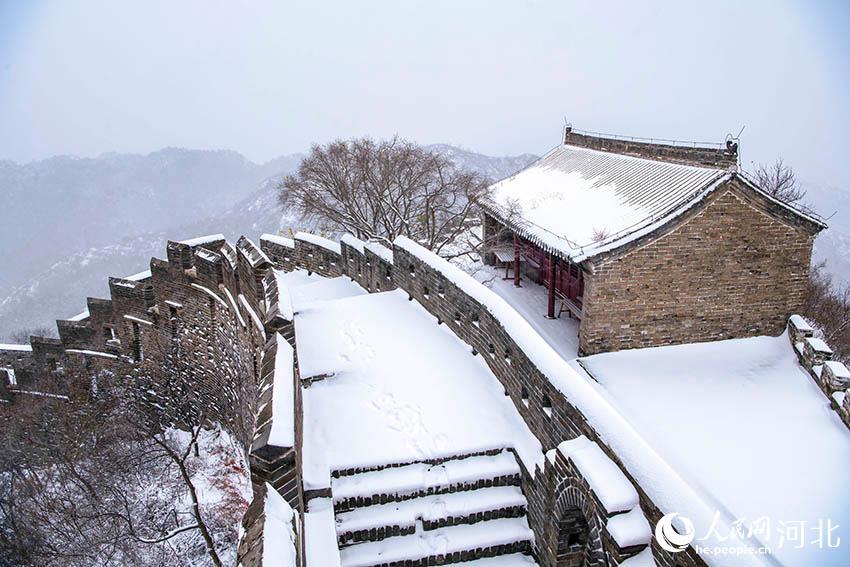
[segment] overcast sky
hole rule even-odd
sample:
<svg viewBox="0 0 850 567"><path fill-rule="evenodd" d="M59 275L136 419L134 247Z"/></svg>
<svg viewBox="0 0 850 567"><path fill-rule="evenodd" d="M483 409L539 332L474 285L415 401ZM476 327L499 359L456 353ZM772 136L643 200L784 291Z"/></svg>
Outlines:
<svg viewBox="0 0 850 567"><path fill-rule="evenodd" d="M685 2L593 2L397 1L285 2L49 2L0 0L0 158L24 162L57 154L92 156L109 151L146 153L166 146L234 149L257 161L307 149L310 144L340 137L400 135L423 143L447 142L492 155L544 152L558 143L565 117L577 128L632 135L719 142L745 125L741 145L744 164L783 156L805 179L850 187L850 1Z"/></svg>

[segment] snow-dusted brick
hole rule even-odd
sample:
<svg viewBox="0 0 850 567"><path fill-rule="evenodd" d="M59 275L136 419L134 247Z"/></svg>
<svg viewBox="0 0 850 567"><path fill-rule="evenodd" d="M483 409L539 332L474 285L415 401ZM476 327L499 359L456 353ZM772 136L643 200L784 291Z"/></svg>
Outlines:
<svg viewBox="0 0 850 567"><path fill-rule="evenodd" d="M821 339L813 337L808 337L803 342L803 356L811 366L812 365L822 364L826 361L832 358L833 352L827 344Z"/></svg>
<svg viewBox="0 0 850 567"><path fill-rule="evenodd" d="M821 376L825 383L833 390L843 390L850 387L850 372L845 365L837 361L828 360L824 362Z"/></svg>
<svg viewBox="0 0 850 567"><path fill-rule="evenodd" d="M264 241L271 242L287 248L294 249L295 244L293 239L277 235L265 233L260 238L261 243Z"/></svg>
<svg viewBox="0 0 850 567"><path fill-rule="evenodd" d="M293 510L283 497L279 495L271 485L266 484L266 499L264 509L263 544L263 558L262 563L263 567L293 567L297 565L295 524L298 520Z"/></svg>
<svg viewBox="0 0 850 567"><path fill-rule="evenodd" d="M601 450L599 446L582 435L578 438L562 442L558 447L559 451L566 457L573 462L608 513L620 512L630 510L638 506L639 498L635 489L616 464Z"/></svg>
<svg viewBox="0 0 850 567"><path fill-rule="evenodd" d="M293 447L295 443L295 403L294 380L294 350L279 332L275 336L277 348L275 359L274 382L272 394L272 423L267 444L282 447Z"/></svg>
<svg viewBox="0 0 850 567"><path fill-rule="evenodd" d="M361 240L350 234L346 233L340 240L341 243L344 243L353 248L362 254L364 252L365 242Z"/></svg>
<svg viewBox="0 0 850 567"><path fill-rule="evenodd" d="M306 242L320 247L337 254L341 254L341 248L339 243L320 236L305 232L299 232L294 235L294 240Z"/></svg>
<svg viewBox="0 0 850 567"><path fill-rule="evenodd" d="M652 536L652 532L648 522L639 506L637 506L631 511L613 516L608 520L606 526L609 533L620 548L649 544Z"/></svg>

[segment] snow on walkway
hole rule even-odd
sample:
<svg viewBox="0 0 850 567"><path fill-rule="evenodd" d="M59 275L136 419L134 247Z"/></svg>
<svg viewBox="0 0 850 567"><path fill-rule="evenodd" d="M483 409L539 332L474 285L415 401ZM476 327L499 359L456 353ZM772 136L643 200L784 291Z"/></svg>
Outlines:
<svg viewBox="0 0 850 567"><path fill-rule="evenodd" d="M303 391L304 419L304 481L306 490L330 486L330 470L409 462L514 446L531 471L542 459L541 447L515 409L498 381L479 356L472 356L471 349L416 303L409 301L406 294L400 290L317 303L295 317L298 358L302 377L329 375Z"/></svg>
<svg viewBox="0 0 850 567"><path fill-rule="evenodd" d="M559 354L567 361L574 359L578 353L580 320L570 317L565 313L560 317L553 319L546 318L548 298L546 288L524 278L521 283L521 287L514 286L513 280L504 280L504 269L499 269L489 266L483 266L472 275L509 303L515 310L521 314L541 337Z"/></svg>

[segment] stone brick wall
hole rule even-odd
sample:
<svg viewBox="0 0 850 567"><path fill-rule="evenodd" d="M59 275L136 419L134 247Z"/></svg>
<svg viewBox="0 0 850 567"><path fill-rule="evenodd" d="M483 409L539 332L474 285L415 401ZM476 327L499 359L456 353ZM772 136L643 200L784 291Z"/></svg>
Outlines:
<svg viewBox="0 0 850 567"><path fill-rule="evenodd" d="M811 325L799 315L793 315L789 320L787 326L789 339L801 365L809 374L821 390L827 397L833 410L837 412L845 425L850 429L850 370L841 362L832 360L833 352L825 342L814 337L814 331Z"/></svg>
<svg viewBox="0 0 850 567"><path fill-rule="evenodd" d="M623 349L781 333L789 316L803 307L814 235L807 229L776 217L736 179L713 192L702 206L698 206L662 234L617 251L616 255L591 259L587 272L580 336L580 353L587 354Z"/></svg>
<svg viewBox="0 0 850 567"><path fill-rule="evenodd" d="M293 258L293 266L330 278L337 277L343 274L342 267L342 257L340 248L334 248L337 244L320 237L314 237L309 241L296 234L294 240L295 248ZM316 243L322 241L328 242L324 246Z"/></svg>
<svg viewBox="0 0 850 567"><path fill-rule="evenodd" d="M569 127L565 129L564 143L597 150L626 155L688 165L727 169L737 166L737 143L721 148L687 146L609 138L585 134L574 131Z"/></svg>

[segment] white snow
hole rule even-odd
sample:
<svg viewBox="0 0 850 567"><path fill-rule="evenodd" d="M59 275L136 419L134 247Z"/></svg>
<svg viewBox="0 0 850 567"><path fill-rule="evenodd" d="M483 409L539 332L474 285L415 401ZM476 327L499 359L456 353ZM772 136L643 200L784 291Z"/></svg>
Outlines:
<svg viewBox="0 0 850 567"><path fill-rule="evenodd" d="M196 246L225 239L224 234L212 234L210 235L202 236L180 241L181 244L185 244L191 246Z"/></svg>
<svg viewBox="0 0 850 567"><path fill-rule="evenodd" d="M827 353L831 354L833 352L830 348L822 339L814 337L809 337L805 339L805 340L815 352Z"/></svg>
<svg viewBox="0 0 850 567"><path fill-rule="evenodd" d="M214 262L218 260L219 256L215 253L211 251L204 248L197 248L194 253L197 256L208 262Z"/></svg>
<svg viewBox="0 0 850 567"><path fill-rule="evenodd" d="M534 536L525 518L504 518L470 524L464 524L425 531L419 530L411 535L391 537L383 540L353 545L340 550L340 557L343 567L364 567L377 564L419 559L432 556L445 555L456 552L512 543L517 541L532 540Z"/></svg>
<svg viewBox="0 0 850 567"><path fill-rule="evenodd" d="M291 507L285 500L271 485L266 483L266 498L264 510L265 519L263 530L263 553L262 566L267 567L293 567L297 566L296 547L296 536L293 526L293 520L297 517Z"/></svg>
<svg viewBox="0 0 850 567"><path fill-rule="evenodd" d="M140 281L144 279L152 278L152 273L150 269L143 271L120 279L132 281Z"/></svg>
<svg viewBox="0 0 850 567"><path fill-rule="evenodd" d="M638 505L638 495L635 489L616 464L601 450L599 446L582 435L577 438L559 443L558 450L565 456L572 460L599 499L606 511L610 513L630 510Z"/></svg>
<svg viewBox="0 0 850 567"><path fill-rule="evenodd" d="M5 371L8 380L9 386L16 386L17 384L15 372L14 368L8 367L0 367L0 371Z"/></svg>
<svg viewBox="0 0 850 567"><path fill-rule="evenodd" d="M362 254L364 252L365 242L361 240L350 234L345 233L340 240L343 243L345 243L361 253Z"/></svg>
<svg viewBox="0 0 850 567"><path fill-rule="evenodd" d="M611 517L607 522L606 526L609 533L620 548L638 545L649 544L652 537L652 530L640 507L636 506L635 508L628 512Z"/></svg>
<svg viewBox="0 0 850 567"><path fill-rule="evenodd" d="M545 316L547 311L547 291L545 287L524 279L521 283L521 287L515 287L512 279L504 280L504 271L488 266L484 266L476 271L472 276L501 297L520 313L539 335L566 360L571 360L577 357L580 320L565 315L551 320Z"/></svg>
<svg viewBox="0 0 850 567"><path fill-rule="evenodd" d="M460 562L459 564L469 567L521 567L536 566L537 564L531 556L518 553L505 555Z"/></svg>
<svg viewBox="0 0 850 567"><path fill-rule="evenodd" d="M433 488L445 488L454 485L518 474L520 470L515 458L509 451L503 451L495 455L484 455L448 460L439 464L414 463L397 467L390 467L332 479L333 498L337 501L354 497L366 497L386 493L403 495Z"/></svg>
<svg viewBox="0 0 850 567"><path fill-rule="evenodd" d="M824 366L827 366L837 378L846 379L850 380L850 371L843 363L836 361L829 360L824 362Z"/></svg>
<svg viewBox="0 0 850 567"><path fill-rule="evenodd" d="M366 290L347 277L342 276L330 279L321 279L315 282L295 287L290 291L293 310L297 313L309 308L310 304L320 301L326 301L367 294Z"/></svg>
<svg viewBox="0 0 850 567"><path fill-rule="evenodd" d="M294 314L292 299L291 294L294 289L307 284L322 281L324 278L315 273L310 274L305 270L298 269L290 272L286 272L282 270L274 270L274 274L277 282L278 292L278 309L281 316L288 321L292 321Z"/></svg>
<svg viewBox="0 0 850 567"><path fill-rule="evenodd" d="M794 314L789 319L792 325L794 325L799 331L808 332L812 332L813 330L812 326L802 317L800 315Z"/></svg>
<svg viewBox="0 0 850 567"><path fill-rule="evenodd" d="M248 243L250 247L241 247L239 248L248 260L251 266L255 266L259 264L260 261L264 261L270 264L274 264L261 248L254 243L251 239L246 236L243 236L244 242Z"/></svg>
<svg viewBox="0 0 850 567"><path fill-rule="evenodd" d="M238 321L243 328L247 326L243 316L241 312L238 308L235 300L232 294L229 289L225 286L221 286L236 316Z"/></svg>
<svg viewBox="0 0 850 567"><path fill-rule="evenodd" d="M21 351L32 351L32 346L23 344L0 344L0 350Z"/></svg>
<svg viewBox="0 0 850 567"><path fill-rule="evenodd" d="M352 511L340 513L336 515L337 534L372 529L388 526L414 526L417 520L435 521L451 517L462 517L477 513L511 507L526 507L526 501L520 488L515 486L500 486L428 496L356 509Z"/></svg>
<svg viewBox="0 0 850 567"><path fill-rule="evenodd" d="M657 564L654 559L651 548L648 547L634 556L627 559L620 563L620 567L657 567Z"/></svg>
<svg viewBox="0 0 850 567"><path fill-rule="evenodd" d="M288 248L294 249L294 242L292 239L277 235L267 234L262 234L260 238L261 242L265 240Z"/></svg>
<svg viewBox="0 0 850 567"><path fill-rule="evenodd" d="M85 309L85 310L78 314L68 319L68 321L81 321L89 317L90 315L88 308Z"/></svg>
<svg viewBox="0 0 850 567"><path fill-rule="evenodd" d="M647 493L665 513L678 512L694 521L698 541L707 532L717 512L721 530L728 534L733 522L742 518L747 524L758 518L768 517L775 527L778 522L806 522L810 527L827 518L840 527L834 536L847 536L850 525L850 484L840 481L850 469L850 434L811 377L801 368L785 333L779 337L762 337L608 353L584 358L582 362L610 395L619 410L651 448L645 448L664 462L652 475L641 466L634 451L619 444L614 448ZM779 547L754 535L751 539L773 547L776 558L786 565L850 564L850 545L829 549L812 545ZM674 484L663 481L666 467L673 469L679 481ZM712 562L723 562L723 557L712 556Z"/></svg>
<svg viewBox="0 0 850 567"><path fill-rule="evenodd" d="M393 254L392 250L376 242L367 242L365 246L366 249L372 252L382 259L388 263L393 264Z"/></svg>
<svg viewBox="0 0 850 567"><path fill-rule="evenodd" d="M334 518L334 512L332 501L328 498L314 498L309 501L307 511L304 516L305 547L306 565L321 567L340 567L340 560Z"/></svg>
<svg viewBox="0 0 850 567"><path fill-rule="evenodd" d="M130 315L124 314L123 318L128 320L134 322L150 326L154 325L153 324L153 322L137 317Z"/></svg>
<svg viewBox="0 0 850 567"><path fill-rule="evenodd" d="M261 335L265 338L265 329L263 324L260 318L256 312L252 307L243 294L239 294L238 298L239 298L240 303L245 309L248 312L249 316L254 323L258 330Z"/></svg>
<svg viewBox="0 0 850 567"><path fill-rule="evenodd" d="M268 444L283 447L294 447L295 441L295 409L294 376L293 368L294 360L294 351L289 343L279 333L275 333L277 348L275 359L274 382L272 394L272 424L269 435Z"/></svg>
<svg viewBox="0 0 850 567"><path fill-rule="evenodd" d="M571 257L583 256L585 248L590 249L603 246L653 224L658 220L666 220L679 212L670 213L677 208L689 207L699 200L698 192L717 185L716 181L729 178L723 170L674 164L620 155L567 145L562 145L519 173L493 185L492 201L508 219L520 222L537 239Z"/></svg>
<svg viewBox="0 0 850 567"><path fill-rule="evenodd" d="M294 235L294 240L299 240L310 243L341 255L341 249L339 243L320 236L305 232L299 232Z"/></svg>
<svg viewBox="0 0 850 567"><path fill-rule="evenodd" d="M473 356L469 348L417 304L408 301L406 293L398 291L358 296L312 304L310 309L296 315L297 349L302 377L331 375L303 390L304 420L304 482L307 489L329 487L331 470L410 462L514 446L530 471L543 457L538 440L531 433L480 356Z"/></svg>
<svg viewBox="0 0 850 567"><path fill-rule="evenodd" d="M190 284L192 287L201 291L207 294L213 298L226 308L224 309L229 309L228 304L217 294L208 288L195 283Z"/></svg>
<svg viewBox="0 0 850 567"><path fill-rule="evenodd" d="M113 354L97 351L90 350L76 349L66 349L65 353L80 354L91 356L94 356L113 359L117 359L119 357Z"/></svg>

